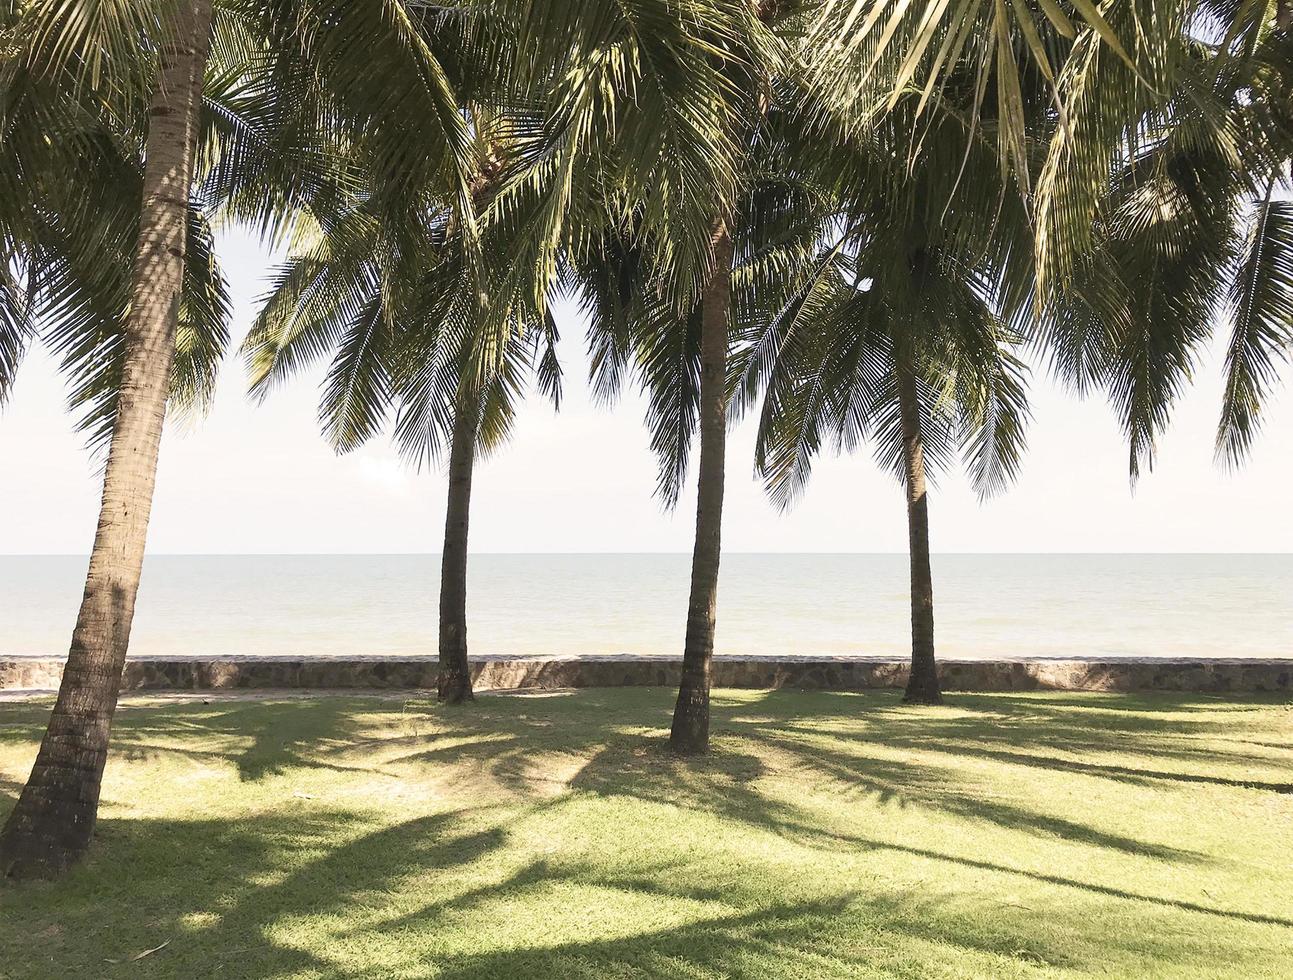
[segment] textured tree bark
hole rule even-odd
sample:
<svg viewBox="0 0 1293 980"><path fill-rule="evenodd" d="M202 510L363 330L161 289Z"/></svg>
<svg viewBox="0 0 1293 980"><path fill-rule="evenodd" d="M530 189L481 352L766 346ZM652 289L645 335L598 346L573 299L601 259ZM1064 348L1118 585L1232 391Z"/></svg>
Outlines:
<svg viewBox="0 0 1293 980"><path fill-rule="evenodd" d="M479 414L479 399L473 394L460 399L455 420L448 470L448 499L442 557L439 622L439 672L438 695L440 701L455 705L473 699L467 649L466 597L467 555L471 490Z"/></svg>
<svg viewBox="0 0 1293 980"><path fill-rule="evenodd" d="M934 648L933 593L930 554L927 491L915 377L908 367L900 365L897 372L899 403L903 437L909 538L912 645L911 670L904 700L911 703L930 704L941 703Z"/></svg>
<svg viewBox="0 0 1293 980"><path fill-rule="evenodd" d="M31 775L0 835L0 875L22 878L58 876L84 854L93 836L101 783L141 573L174 354L186 242L187 207L198 148L203 76L210 45L211 0L188 0L180 5L171 39L162 48L158 80L149 115L139 235L133 269L120 401L105 469L100 513L84 592L59 693Z"/></svg>
<svg viewBox="0 0 1293 980"><path fill-rule="evenodd" d="M717 586L721 553L721 525L725 478L726 398L726 366L730 319L733 246L726 220L720 218L715 224L712 240L714 271L702 298L699 417L700 438L697 515L681 684L672 723L670 742L673 751L685 755L702 753L708 750L709 733L711 670L715 631Z"/></svg>

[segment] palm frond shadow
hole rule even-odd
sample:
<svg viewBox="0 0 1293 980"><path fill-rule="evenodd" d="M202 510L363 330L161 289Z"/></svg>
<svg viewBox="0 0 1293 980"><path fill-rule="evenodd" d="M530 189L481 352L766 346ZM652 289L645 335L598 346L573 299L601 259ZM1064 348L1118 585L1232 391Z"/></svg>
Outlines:
<svg viewBox="0 0 1293 980"><path fill-rule="evenodd" d="M148 909L120 935L97 940L107 957L156 945L156 936L202 931L201 954L178 943L140 975L210 974L352 976L325 949L291 941L286 925L322 915L336 943L362 943L376 934L412 936L403 973L464 978L522 975L605 976L608 962L642 977L676 978L688 970L747 976L774 961L807 976L849 973L898 936L951 948L1014 955L1051 968L1091 965L1051 927L1056 911L1010 906L988 921L969 923L938 894L834 882L826 898L768 900L702 873L686 853L667 863L626 849L611 862L561 850L515 858L520 823L531 836L547 811L625 797L720 816L757 834L828 853L886 853L1142 904L1148 916L1170 910L1291 929L1289 918L1140 892L1123 884L965 851L952 840L886 838L884 827L860 821L830 822L806 802L772 794L772 778L790 771L885 807L936 809L1009 832L1058 838L1074 846L1174 863L1199 862L1203 856L976 793L975 774L932 763L916 752L950 753L956 743L994 763L1075 771L1044 753L1081 727L1081 713L1042 699L959 699L947 710L899 708L891 696L781 693L756 699L716 696L713 754L683 762L667 752L668 699L649 691L608 696L592 690L570 699L484 699L470 712L415 706L425 723L380 734L364 724L371 703L342 699L301 702L277 732L272 725L284 703L126 709L116 746L142 752L186 752L232 763L257 780L295 768L351 768L419 780L485 778L503 792L471 810L459 807L373 829L371 816L324 804L266 809L232 820L103 820L88 871L110 884L65 921L92 933L97 903L112 901ZM676 910L677 921L610 938L598 935L540 943L498 942L471 950L439 951L437 937L472 922L488 932L501 906L554 900L589 889L652 898ZM1125 750L1127 726L1145 740L1154 729L1138 720L1084 731L1094 749ZM1153 952L1162 963L1191 962L1193 938L1174 930ZM1185 775L1207 775L1209 760L1202 753L1177 759ZM1145 937L1109 935L1100 942L1143 954ZM0 812L6 812L19 786L8 778L0 784ZM1091 762L1091 779L1134 778ZM973 739L962 715L977 707L981 737ZM857 946L859 921L879 945ZM184 924L190 912L204 914L203 925ZM1157 729L1165 740L1177 724L1164 721ZM891 759L895 749L912 749L910 759ZM849 735L822 740L822 729ZM29 717L36 738L39 711ZM397 894L401 905L382 912Z"/></svg>
<svg viewBox="0 0 1293 980"><path fill-rule="evenodd" d="M274 702L273 713L266 711L263 702L231 703L205 709L190 720L178 721L167 707L135 709L144 716L114 735L114 749L129 759L148 759L170 753L211 761L225 760L234 762L243 781L256 781L297 768L378 773L371 767L338 764L328 757L345 752L356 742L358 729L354 716L354 703L348 699L325 697ZM219 747L207 749L189 748L175 743L176 725L183 731L199 733L220 743Z"/></svg>

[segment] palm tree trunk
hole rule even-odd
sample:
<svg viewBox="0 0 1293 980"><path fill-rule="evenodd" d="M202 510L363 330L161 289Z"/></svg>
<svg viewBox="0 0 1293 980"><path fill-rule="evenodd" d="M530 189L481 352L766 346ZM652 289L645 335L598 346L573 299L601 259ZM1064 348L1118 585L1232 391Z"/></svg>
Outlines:
<svg viewBox="0 0 1293 980"><path fill-rule="evenodd" d="M471 491L479 412L479 400L473 393L460 398L453 431L448 471L448 498L442 558L440 597L438 698L442 702L457 704L474 699L467 652L466 596L467 554Z"/></svg>
<svg viewBox="0 0 1293 980"><path fill-rule="evenodd" d="M928 502L922 439L920 433L916 380L908 365L900 365L897 374L900 413L903 435L909 538L912 650L911 670L904 700L911 703L936 704L941 702L934 650L933 594L929 539Z"/></svg>
<svg viewBox="0 0 1293 980"><path fill-rule="evenodd" d="M716 599L721 547L721 524L725 477L726 397L726 365L730 316L733 245L725 219L717 220L712 237L714 271L702 298L699 412L699 458L697 516L681 684L672 724L670 743L675 752L686 755L706 752L709 738L709 698L716 615Z"/></svg>
<svg viewBox="0 0 1293 980"><path fill-rule="evenodd" d="M93 834L112 717L116 707L141 572L173 361L183 271L188 200L198 147L203 75L210 44L211 0L187 0L177 13L174 36L162 48L159 78L149 117L139 235L134 263L120 399L105 470L100 514L83 596L59 693L32 772L0 836L0 875L26 878L58 875L85 853Z"/></svg>

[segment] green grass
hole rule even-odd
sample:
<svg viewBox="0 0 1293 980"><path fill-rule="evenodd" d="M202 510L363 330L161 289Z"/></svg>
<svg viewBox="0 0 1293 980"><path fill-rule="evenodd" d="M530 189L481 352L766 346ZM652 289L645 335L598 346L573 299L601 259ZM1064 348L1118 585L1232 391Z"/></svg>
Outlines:
<svg viewBox="0 0 1293 980"><path fill-rule="evenodd" d="M664 751L672 692L634 689L536 697L487 697L462 710L416 701L340 698L126 704L119 713L96 845L87 861L61 883L0 887L0 977L800 977L1293 976L1293 706L1285 699L1078 695L956 695L941 709L904 708L892 694L716 692L714 753L699 762L677 762ZM0 704L0 815L7 812L30 765L47 704Z"/></svg>

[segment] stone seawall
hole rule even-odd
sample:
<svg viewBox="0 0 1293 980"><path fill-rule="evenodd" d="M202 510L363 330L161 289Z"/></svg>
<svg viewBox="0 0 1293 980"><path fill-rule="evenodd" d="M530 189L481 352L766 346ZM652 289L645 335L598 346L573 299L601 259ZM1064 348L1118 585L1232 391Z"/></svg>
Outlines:
<svg viewBox="0 0 1293 980"><path fill-rule="evenodd" d="M945 691L1073 690L1078 691L1171 691L1222 693L1293 692L1293 659L1154 658L1108 658L1056 658L944 659L938 667ZM123 690L318 689L435 689L438 666L434 657L348 657L234 656L223 658L172 656L129 659L123 679ZM679 658L644 656L560 657L474 657L472 671L476 690L678 685L681 664ZM852 657L745 656L714 659L715 686L762 689L781 687L845 691L902 687L907 679L907 662L890 658ZM61 658L0 655L0 690L49 690L57 687L63 670Z"/></svg>

